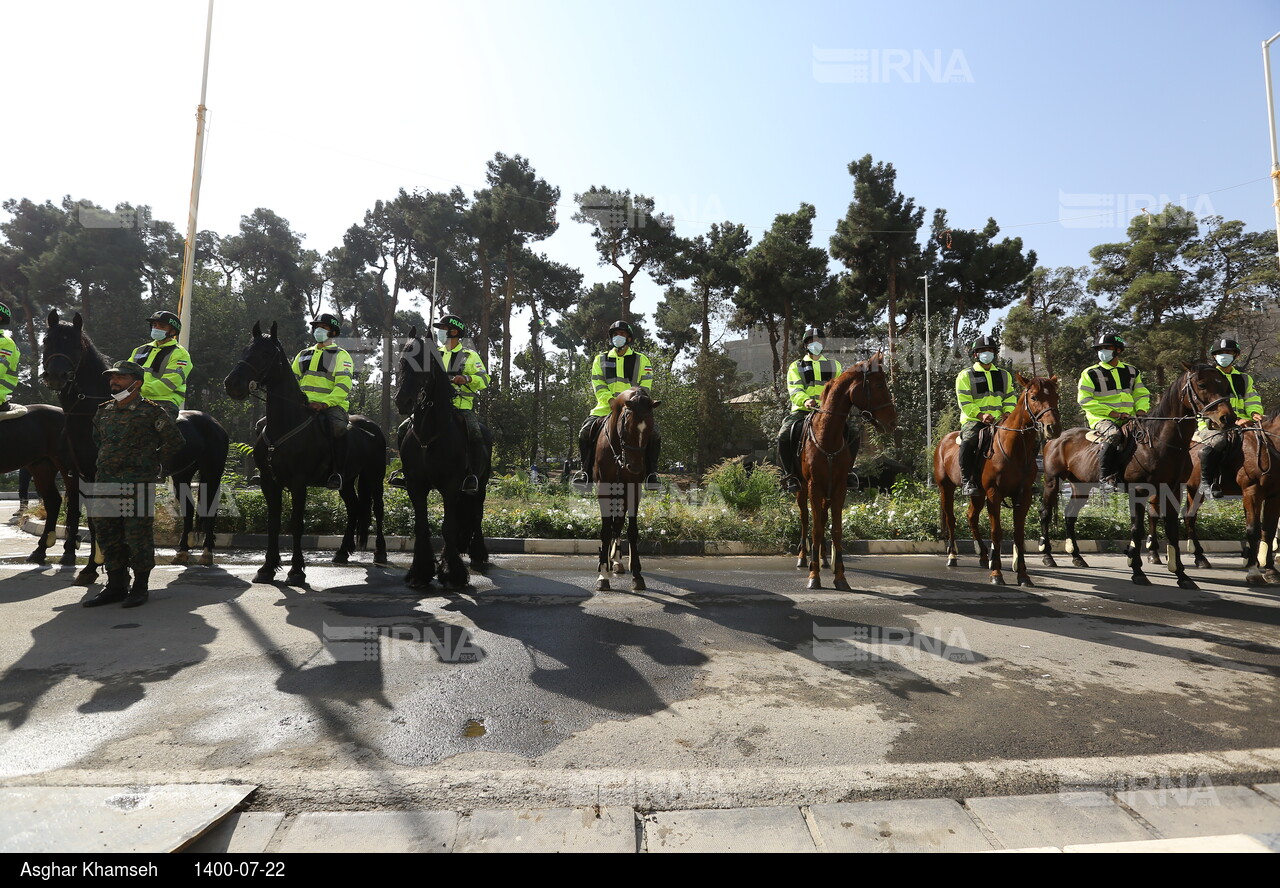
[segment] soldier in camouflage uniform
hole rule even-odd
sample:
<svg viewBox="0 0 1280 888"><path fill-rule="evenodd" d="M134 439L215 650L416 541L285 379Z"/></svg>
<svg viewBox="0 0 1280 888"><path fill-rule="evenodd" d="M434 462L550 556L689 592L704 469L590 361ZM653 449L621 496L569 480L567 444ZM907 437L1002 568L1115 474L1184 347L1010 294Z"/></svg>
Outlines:
<svg viewBox="0 0 1280 888"><path fill-rule="evenodd" d="M93 502L95 535L103 551L108 580L106 586L95 596L83 603L88 608L122 601L125 608L143 605L148 599L148 579L154 563L153 511L155 483L165 462L173 458L185 443L173 419L157 404L141 397L140 390L147 371L133 361L121 361L108 371L112 399L102 404L94 418L94 439L99 448ZM128 568L133 568L133 585L129 587Z"/></svg>

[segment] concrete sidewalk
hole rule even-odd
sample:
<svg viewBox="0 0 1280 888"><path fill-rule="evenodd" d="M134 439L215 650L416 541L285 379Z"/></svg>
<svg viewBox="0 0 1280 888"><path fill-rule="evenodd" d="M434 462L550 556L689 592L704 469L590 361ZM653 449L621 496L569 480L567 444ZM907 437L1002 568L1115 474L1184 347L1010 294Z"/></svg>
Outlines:
<svg viewBox="0 0 1280 888"><path fill-rule="evenodd" d="M1082 852L1280 852L1280 783L1249 786L1194 786L1121 792L1072 792L1027 796L861 802L812 806L646 812L623 807L454 811L313 812L289 816L277 813L232 814L186 850L205 853L378 852L416 851L466 853L519 851L645 853L693 852L894 853L1007 851Z"/></svg>

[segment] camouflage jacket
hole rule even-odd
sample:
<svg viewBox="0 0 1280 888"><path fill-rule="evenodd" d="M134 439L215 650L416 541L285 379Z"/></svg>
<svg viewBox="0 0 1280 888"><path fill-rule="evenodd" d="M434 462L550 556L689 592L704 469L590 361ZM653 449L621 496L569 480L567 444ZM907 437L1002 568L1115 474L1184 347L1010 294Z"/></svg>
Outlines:
<svg viewBox="0 0 1280 888"><path fill-rule="evenodd" d="M94 440L99 448L96 481L152 481L160 477L162 465L172 459L184 445L184 440L174 421L157 404L139 397L125 407L110 400L100 406L94 418Z"/></svg>

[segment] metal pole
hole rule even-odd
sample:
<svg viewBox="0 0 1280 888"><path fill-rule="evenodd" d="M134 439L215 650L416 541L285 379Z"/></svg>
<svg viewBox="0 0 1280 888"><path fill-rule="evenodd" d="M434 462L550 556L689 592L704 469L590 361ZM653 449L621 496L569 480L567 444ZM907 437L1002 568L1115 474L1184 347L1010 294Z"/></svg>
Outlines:
<svg viewBox="0 0 1280 888"><path fill-rule="evenodd" d="M920 277L924 281L925 309L925 337L926 349L925 358L926 380L926 433L927 437L926 448L933 448L932 437L931 381L931 338L929 322L928 275ZM928 473L929 483L932 484L932 473Z"/></svg>
<svg viewBox="0 0 1280 888"><path fill-rule="evenodd" d="M1269 59L1269 45L1280 37L1278 33L1262 44L1263 49L1264 65L1272 163L1271 176L1273 187L1273 207L1275 214L1277 234L1277 261L1280 261L1280 158L1277 153L1277 140L1274 111L1272 83Z"/></svg>
<svg viewBox="0 0 1280 888"><path fill-rule="evenodd" d="M197 215L201 182L206 113L206 97L214 0L209 0L208 9L200 102L197 109L197 128L193 174L186 239L185 243L181 286L178 310L181 326L178 343L184 348L189 348L191 328L190 324L196 238Z"/></svg>

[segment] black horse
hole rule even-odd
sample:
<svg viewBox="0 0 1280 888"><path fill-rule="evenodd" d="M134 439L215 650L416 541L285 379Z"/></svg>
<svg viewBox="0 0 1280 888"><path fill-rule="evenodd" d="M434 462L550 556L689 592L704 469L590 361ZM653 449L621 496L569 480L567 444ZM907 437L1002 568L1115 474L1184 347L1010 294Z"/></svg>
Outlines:
<svg viewBox="0 0 1280 888"><path fill-rule="evenodd" d="M83 329L82 316L77 313L70 324L60 321L57 311L50 311L43 347L43 380L57 391L66 416L66 432L76 474L86 482L94 479L97 451L93 438L93 415L109 395L109 381L102 373L111 366L110 358L99 353ZM182 528L174 564L188 563L190 534L197 515L204 530L204 549L198 563L212 566L216 515L230 439L221 424L207 413L184 409L177 424L186 444L169 466L163 468L165 476L171 476L176 503L182 518ZM79 500L68 495L68 537L73 539L79 523ZM80 585L90 585L98 572L93 556L75 582ZM199 474L200 484L192 484Z"/></svg>
<svg viewBox="0 0 1280 888"><path fill-rule="evenodd" d="M298 586L306 583L301 540L308 486L323 486L331 473L331 448L326 434L292 371L291 363L277 337L276 323L265 336L256 322L251 342L224 383L230 397L243 401L253 388L266 390L266 417L258 422L253 454L268 507L268 537L266 561L255 577L255 582L270 583L281 565L279 546L283 490L289 489L292 508L293 558L286 582ZM376 526L375 564L387 564L387 552L383 529L387 440L381 428L363 416L353 415L347 436L346 463L341 472L344 483L340 492L347 514L345 533L332 563L345 565L356 547L355 532L359 528L359 547L367 547L370 510Z"/></svg>
<svg viewBox="0 0 1280 888"><path fill-rule="evenodd" d="M404 582L411 587L426 587L436 575L446 588L462 588L468 585L468 572L459 554L467 550L472 567L483 571L490 562L481 526L486 486L491 471L488 463L475 469L479 480L479 492L471 495L460 493L467 456L468 442L463 418L453 404L454 392L438 350L419 337L415 326L400 356L400 382L395 397L398 413L412 417L399 442L406 488L415 512L415 540L413 560ZM435 561L428 516L428 496L432 489L439 491L443 502L441 563ZM482 427L487 448L491 450L492 438L487 427Z"/></svg>
<svg viewBox="0 0 1280 888"><path fill-rule="evenodd" d="M30 405L19 410L15 407L5 413L0 413L0 474L24 468L28 469L46 511L45 525L34 551L27 558L28 562L42 564L47 561L47 549L55 544L57 522L63 499L55 481L61 473L68 496L68 507L72 497L78 495L74 465L64 433L65 417L62 408L49 405ZM68 533L61 562L65 566L75 566L75 536Z"/></svg>

